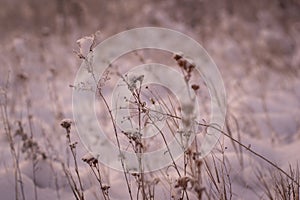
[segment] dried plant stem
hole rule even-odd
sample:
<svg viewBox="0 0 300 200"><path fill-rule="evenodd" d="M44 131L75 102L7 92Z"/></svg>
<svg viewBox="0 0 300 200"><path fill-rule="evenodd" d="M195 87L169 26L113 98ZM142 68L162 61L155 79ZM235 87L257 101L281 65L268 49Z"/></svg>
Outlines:
<svg viewBox="0 0 300 200"><path fill-rule="evenodd" d="M23 184L22 175L20 170L19 161L19 157L14 146L14 142L12 137L10 125L7 118L7 112L5 106L1 108L1 113L4 125L5 132L9 141L10 149L13 160L15 179L15 199L18 200L19 200L18 183L20 186L22 199L25 200L25 194Z"/></svg>
<svg viewBox="0 0 300 200"><path fill-rule="evenodd" d="M38 163L37 159L34 156L31 158L32 164L33 182L34 184L33 183L34 191L34 196L35 200L39 199L38 198L36 183L36 166ZM30 135L30 139L33 139L33 130L32 119L32 115L29 114L30 105L31 105L30 101L28 98L26 103L27 107L27 118L29 126ZM33 147L31 147L31 152L34 152Z"/></svg>
<svg viewBox="0 0 300 200"><path fill-rule="evenodd" d="M89 74L90 72L96 84L98 93L104 103L107 110L109 114L111 122L112 122L114 132L118 148L120 156L121 163L127 187L129 194L131 200L133 200L132 192L130 187L129 180L127 176L127 172L123 158L120 143L118 136L117 130L116 123L113 116L112 112L106 100L101 91L101 86L99 85L92 68L91 62L87 57L80 55L79 54L79 58L84 60L88 68L87 67ZM90 49L90 53L93 53L93 51L94 50ZM92 49L92 46L91 47Z"/></svg>
<svg viewBox="0 0 300 200"><path fill-rule="evenodd" d="M141 94L141 83L138 89L137 88L132 91L132 94L136 101L138 108L138 133L139 131L138 138L140 144L137 144L137 153L139 165L139 171L140 175L139 182L140 180L139 186L139 190L141 184L142 192L142 196L143 200L146 200L145 183L144 172L142 160L143 153L142 138L140 133L141 133L142 126L141 117L143 105L140 94Z"/></svg>
<svg viewBox="0 0 300 200"><path fill-rule="evenodd" d="M4 126L4 130L7 137L9 141L10 149L13 160L14 171L15 179L15 199L18 200L19 200L19 196L18 185L19 183L21 191L21 196L23 200L25 200L25 194L23 184L22 175L20 170L19 161L19 157L14 146L14 142L9 121L8 113L7 108L8 103L7 98L7 92L9 85L9 75L8 73L7 83L6 81L5 90L3 94L4 98L3 104L2 102L1 104L1 115Z"/></svg>
<svg viewBox="0 0 300 200"><path fill-rule="evenodd" d="M152 118L151 118L149 114L148 115L148 116L152 123L159 132L162 137L167 149L167 151L169 154L173 164L173 166L175 169L179 177L181 177L181 175L176 163L171 152L166 139L163 133L160 129L155 123ZM187 199L189 199L186 189L184 189L184 193L182 195L182 199L184 198L184 194L185 194Z"/></svg>
<svg viewBox="0 0 300 200"><path fill-rule="evenodd" d="M199 125L205 127L209 127L214 129L218 131L242 147L249 152L263 160L275 168L282 173L287 177L294 183L299 187L300 187L300 185L298 181L297 181L291 176L277 165L262 155L253 150L249 147L245 145L238 140L234 138L229 134L217 127L211 124L207 124L196 122ZM167 116L172 117L179 119L181 119L181 117L180 117L166 113L164 113L154 110L148 109L154 112L159 112L157 113L163 114Z"/></svg>
<svg viewBox="0 0 300 200"><path fill-rule="evenodd" d="M110 118L113 126L115 136L117 143L117 144L119 151L121 163L127 187L129 194L131 200L133 200L132 192L130 186L129 181L128 179L126 170L125 165L122 154L120 143L117 132L116 124L112 114L112 112L106 100L101 91L101 88L98 87L98 93L103 101L107 110L109 113Z"/></svg>
<svg viewBox="0 0 300 200"><path fill-rule="evenodd" d="M163 133L160 129L154 122L152 118L151 118L149 114L148 116L152 123L159 132L162 137L167 149L167 151L169 154L173 164L173 166L175 169L179 177L181 177L181 175L176 163L171 152L166 139Z"/></svg>
<svg viewBox="0 0 300 200"><path fill-rule="evenodd" d="M105 200L109 200L110 199L108 195L108 192L105 192L108 190L103 186L100 170L99 163L96 163L94 166L96 168L96 172L95 169L93 167L93 165L90 165L90 167L99 184L102 192L102 194Z"/></svg>
<svg viewBox="0 0 300 200"><path fill-rule="evenodd" d="M299 187L300 187L300 185L298 181L297 181L291 176L277 165L276 164L265 157L253 150L249 147L243 144L236 139L235 139L225 132L219 128L214 126L210 124L197 123L200 125L206 127L210 127L218 131L238 144L246 150L263 160L275 168L282 173L287 177Z"/></svg>
<svg viewBox="0 0 300 200"><path fill-rule="evenodd" d="M70 186L74 196L75 196L76 200L81 200L79 191L77 187L76 183L71 173L66 167L63 161L60 161L61 164L64 172L66 176L69 186Z"/></svg>
<svg viewBox="0 0 300 200"><path fill-rule="evenodd" d="M74 143L72 144L70 136L70 129L67 129L66 127L67 135L67 140L69 144L69 149L70 147L71 152L74 162L75 167L75 171L79 184L80 188L79 195L81 200L85 199L84 198L84 192L82 183L79 172L78 167L78 165L76 155L76 143Z"/></svg>

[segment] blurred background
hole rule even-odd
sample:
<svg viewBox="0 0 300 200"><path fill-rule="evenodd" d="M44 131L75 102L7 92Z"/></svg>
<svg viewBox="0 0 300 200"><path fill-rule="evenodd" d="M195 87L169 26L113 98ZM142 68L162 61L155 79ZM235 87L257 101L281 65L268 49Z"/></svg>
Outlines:
<svg viewBox="0 0 300 200"><path fill-rule="evenodd" d="M140 0L123 1L115 0L110 1L98 0L87 0L83 2L78 0L25 0L21 1L15 0L1 0L0 15L1 37L1 51L7 50L7 45L20 51L16 45L21 43L42 46L41 48L51 49L46 42L53 43L57 42L59 46L69 47L65 51L71 51L76 47L75 41L81 37L92 34L97 30L101 31L104 38L128 29L144 26L157 26L169 28L183 32L196 39L208 52L220 67L255 68L252 66L268 67L280 72L295 73L299 65L299 34L300 2L296 0L268 0L244 2L237 0L189 0L175 1L167 0L163 1L157 0L150 1ZM59 63L63 63L66 56L55 57L59 59Z"/></svg>
<svg viewBox="0 0 300 200"><path fill-rule="evenodd" d="M242 135L242 142L274 161L287 170L290 164L296 164L300 157L294 152L299 151L300 127L300 81L299 77L300 67L300 0L263 0L251 1L229 0L151 0L131 0L127 1L115 0L0 0L0 102L3 106L6 102L3 93L7 94L8 108L12 130L18 129L17 121L21 121L28 132L31 128L27 122L27 117L31 116L34 123L35 137L44 139L45 133L50 141L63 141L56 144L58 149L64 149L65 136L59 125L60 120L65 117L72 118L72 88L69 87L73 82L81 61L74 51L79 51L76 41L81 38L92 34L99 30L101 33L98 42L127 29L148 26L169 28L184 33L198 41L207 51L219 68L226 87L228 106L228 119L232 132ZM1 140L4 145L0 154L1 168L7 169L12 165L7 139L1 134ZM251 200L251 191L246 189L249 185L244 182L252 175L247 176L234 164L235 171L232 180L245 187ZM1 119L1 132L4 126ZM0 184L0 190L6 188ZM10 85L6 91L7 81ZM47 143L43 139L40 143ZM84 154L82 149L80 155Z"/></svg>
<svg viewBox="0 0 300 200"><path fill-rule="evenodd" d="M299 91L294 88L299 76L300 56L300 2L296 0L272 0L250 1L246 2L237 0L186 0L178 1L166 0L162 1L158 0L149 1L143 0L120 1L89 0L84 1L74 0L1 0L0 15L0 46L1 75L0 84L4 84L10 71L13 85L12 96L27 92L35 99L39 94L49 94L48 90L54 90L52 96L43 95L44 102L56 100L56 116L65 116L59 107L65 107L64 112L71 114L70 105L71 91L69 87L73 80L81 62L73 51L78 51L77 40L101 30L99 42L112 35L128 29L146 26L155 26L173 29L184 33L198 41L207 51L219 68L225 82L229 104L233 106L242 99L243 95L257 96L261 99L265 99L268 92ZM268 112L268 108L255 105L253 109ZM22 78L27 78L28 85L27 89L23 89ZM16 102L17 99L12 98L10 102ZM253 107L253 103L244 107ZM40 106L38 102L32 105ZM31 109L40 112L40 109ZM49 116L49 120L54 118Z"/></svg>

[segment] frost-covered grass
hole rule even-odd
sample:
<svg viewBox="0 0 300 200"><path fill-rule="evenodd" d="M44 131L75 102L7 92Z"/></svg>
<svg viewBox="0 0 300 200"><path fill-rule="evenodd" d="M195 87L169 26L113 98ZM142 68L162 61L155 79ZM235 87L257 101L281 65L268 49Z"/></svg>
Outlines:
<svg viewBox="0 0 300 200"><path fill-rule="evenodd" d="M12 85L10 76L2 89L3 100L1 105L2 123L4 128L3 143L9 144L4 155L4 166L12 166L2 169L1 188L2 192L9 190L5 198L10 199L138 199L249 199L255 198L282 199L299 199L299 170L297 162L292 163L287 159L290 151L284 148L297 148L298 141L289 142L283 137L266 138L258 134L243 134L244 124L250 118L236 117L239 104L229 105L229 112L224 129L215 128L223 134L212 154L203 159L199 157L198 150L207 127L214 127L209 124L207 108L210 104L204 101L207 97L205 85L194 85L197 79L193 64L189 63L183 56L179 55L174 57L178 64L177 69L183 73L183 77L191 91L197 98L202 99L201 119L199 122L189 108L183 117L179 114L183 110L169 91L154 85L146 86L142 85L144 76L124 76L118 71L119 67L111 67L101 80L97 91L100 111L107 114L98 115L107 127L105 131L114 133L109 136L121 148L138 154L164 146L168 146L168 140L170 140L182 123L186 129L193 123L196 128L196 139L180 159L176 160L166 168L148 173L137 173L127 172L125 163L123 172L115 171L103 165L100 160L89 153L78 139L72 119L63 119L63 114L53 114L57 119L56 128L44 126L44 122L36 119L31 109L32 99L25 93L21 95L26 104L25 116L18 120L14 120L9 99ZM158 112L150 105L157 105L160 109L160 113L167 122L167 127L159 131L161 138L150 142L142 138L138 131L132 132L123 132L116 127L114 116L109 114L112 110L107 101L105 91L111 90L110 82L120 77L133 98L123 100L129 102L130 116L127 120L140 121L140 130L149 124L155 125L156 115L150 112ZM273 100L282 97L275 94L271 100L264 98L260 106L276 104ZM29 86L30 78L23 75L18 75L19 80L25 88ZM139 56L131 55L139 61L147 60L140 56L148 52L141 52ZM53 106L53 110L61 108L57 99ZM266 120L272 120L276 115L270 115ZM72 84L71 89L80 89ZM79 55L80 59L85 59L85 55ZM251 126L261 127L252 122ZM252 103L251 99L247 99L246 103ZM116 66L123 63L122 59ZM259 109L258 104L253 107ZM50 94L57 97L59 94ZM256 116L251 119L256 120ZM248 110L245 106L244 111Z"/></svg>
<svg viewBox="0 0 300 200"><path fill-rule="evenodd" d="M92 25L84 30L75 26L79 21L80 15L66 17L68 34L59 29L56 33L51 24L55 24L52 18L50 26L41 28L41 33L23 32L16 30L9 32L1 44L0 55L0 105L1 109L0 132L0 189L1 199L132 199L299 199L299 162L300 93L299 68L300 60L298 4L291 1L277 4L266 1L245 4L245 7L236 2L223 8L221 4L213 1L199 4L192 1L181 2L165 1L157 6L145 3L126 6L122 4L121 9L112 1L101 15L101 20L115 12L127 11L122 15L118 15L100 23L102 37L120 31L134 24L167 26L187 33L203 44L218 66L225 82L228 105L226 125L220 131L222 136L211 154L204 159L198 159L197 152L201 141L209 124L210 97L206 87L199 75L195 73L190 74L189 86L195 85L190 89L199 99L200 118L196 120L193 115L186 115L185 123L197 121L197 136L195 141L182 156L167 167L150 173L131 173L126 171L120 172L103 165L99 159L88 152L78 136L72 117L71 103L74 77L80 64L89 50L93 38L89 36L74 42L88 30L95 29L98 18L90 15L85 22ZM187 69L181 66L166 52L148 50L135 52L119 58L101 81L97 92L97 116L110 141L116 145L119 138L120 149L136 153L151 151L166 146L182 121L180 114L180 106L174 95L167 89L157 85L139 87L143 78L139 76L124 76L128 69L139 64L153 62L164 63L189 77ZM110 110L116 110L104 105L105 101L110 102L112 89L120 78L132 96L130 103L130 121L153 123L154 114L152 109L161 108L160 116L168 121L165 127L153 140L144 140L135 132L121 132L117 127L114 131L114 118L109 115ZM22 6L20 14L24 13L27 20L36 15L30 7ZM142 17L137 17L127 23L125 15L131 16L136 10L143 11ZM10 12L2 7L0 12ZM195 7L202 12L193 12ZM87 13L88 6L82 5ZM140 129L147 123L140 123ZM164 12L169 9L172 13ZM112 27L111 20L115 22Z"/></svg>

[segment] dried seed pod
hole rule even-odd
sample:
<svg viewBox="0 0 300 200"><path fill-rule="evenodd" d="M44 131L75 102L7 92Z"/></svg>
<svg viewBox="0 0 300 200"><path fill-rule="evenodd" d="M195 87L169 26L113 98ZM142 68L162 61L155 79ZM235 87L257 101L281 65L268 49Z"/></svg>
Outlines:
<svg viewBox="0 0 300 200"><path fill-rule="evenodd" d="M195 91L196 91L201 87L198 85L194 84L190 87Z"/></svg>
<svg viewBox="0 0 300 200"><path fill-rule="evenodd" d="M183 57L183 53L181 52L176 52L178 53L174 53L173 58L176 60L178 60Z"/></svg>
<svg viewBox="0 0 300 200"><path fill-rule="evenodd" d="M72 121L71 119L63 119L60 124L62 127L68 130L70 130L71 129Z"/></svg>
<svg viewBox="0 0 300 200"><path fill-rule="evenodd" d="M85 155L82 157L82 160L91 166L94 166L95 167L98 162L98 159L93 156L93 155L89 153Z"/></svg>
<svg viewBox="0 0 300 200"><path fill-rule="evenodd" d="M185 176L186 177L182 177L177 179L177 184L176 182L175 188L180 187L184 189L188 188L187 187L187 185L190 180L190 178Z"/></svg>

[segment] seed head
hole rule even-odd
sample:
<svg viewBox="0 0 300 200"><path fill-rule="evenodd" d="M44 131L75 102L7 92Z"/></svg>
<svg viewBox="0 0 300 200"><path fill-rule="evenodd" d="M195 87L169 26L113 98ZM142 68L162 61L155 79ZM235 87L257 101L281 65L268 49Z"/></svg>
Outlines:
<svg viewBox="0 0 300 200"><path fill-rule="evenodd" d="M173 58L176 60L178 60L183 57L183 53L181 52L176 52L178 53L174 53Z"/></svg>
<svg viewBox="0 0 300 200"><path fill-rule="evenodd" d="M176 182L175 188L180 187L184 189L186 189L189 181L190 181L190 178L185 176L186 177L182 177L178 179L177 180L177 184Z"/></svg>
<svg viewBox="0 0 300 200"><path fill-rule="evenodd" d="M98 164L98 159L93 156L93 155L89 153L85 155L82 157L82 160L91 166L97 167L96 166L97 162Z"/></svg>
<svg viewBox="0 0 300 200"><path fill-rule="evenodd" d="M198 85L194 84L191 86L194 91L196 91L201 87Z"/></svg>
<svg viewBox="0 0 300 200"><path fill-rule="evenodd" d="M68 130L72 129L71 128L72 120L70 119L63 119L60 124L62 127Z"/></svg>

